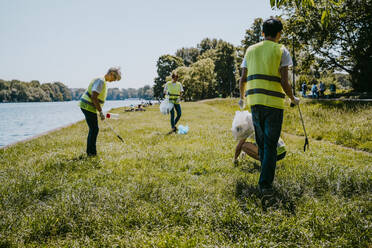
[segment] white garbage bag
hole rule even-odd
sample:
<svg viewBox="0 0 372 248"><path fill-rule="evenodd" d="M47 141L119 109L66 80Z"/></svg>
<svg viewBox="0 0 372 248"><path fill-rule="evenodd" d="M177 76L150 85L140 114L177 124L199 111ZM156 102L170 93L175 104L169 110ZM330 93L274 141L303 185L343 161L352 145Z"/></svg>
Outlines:
<svg viewBox="0 0 372 248"><path fill-rule="evenodd" d="M161 103L159 109L160 107L160 112L165 115L169 114L169 113L173 107L174 105L173 103L169 102L169 99L165 98L167 99L164 99Z"/></svg>
<svg viewBox="0 0 372 248"><path fill-rule="evenodd" d="M235 116L232 123L232 133L235 139L238 140L246 139L254 133L254 127L252 119L252 114L247 111L236 111Z"/></svg>

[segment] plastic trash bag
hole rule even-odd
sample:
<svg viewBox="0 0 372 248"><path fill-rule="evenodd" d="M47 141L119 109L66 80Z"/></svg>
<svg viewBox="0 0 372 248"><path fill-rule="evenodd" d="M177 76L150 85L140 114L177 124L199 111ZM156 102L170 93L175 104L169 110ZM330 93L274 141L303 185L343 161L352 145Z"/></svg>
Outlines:
<svg viewBox="0 0 372 248"><path fill-rule="evenodd" d="M189 128L186 124L186 126L180 125L178 127L178 134L187 134L189 130Z"/></svg>
<svg viewBox="0 0 372 248"><path fill-rule="evenodd" d="M169 114L169 113L173 107L174 105L173 103L169 102L169 99L164 99L161 103L159 109L160 107L160 112L165 115Z"/></svg>
<svg viewBox="0 0 372 248"><path fill-rule="evenodd" d="M232 123L232 128L231 130L233 135L236 140L240 140L245 139L252 135L254 132L254 127L252 119L252 114L247 111L236 111L235 116Z"/></svg>

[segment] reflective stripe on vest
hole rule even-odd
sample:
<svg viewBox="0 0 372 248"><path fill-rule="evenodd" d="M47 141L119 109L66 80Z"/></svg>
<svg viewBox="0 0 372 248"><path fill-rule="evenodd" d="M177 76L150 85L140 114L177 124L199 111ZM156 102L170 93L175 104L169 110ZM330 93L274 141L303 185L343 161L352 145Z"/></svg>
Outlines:
<svg viewBox="0 0 372 248"><path fill-rule="evenodd" d="M91 98L91 94L87 91L84 93L90 98ZM104 104L104 101L103 101L99 99L98 98L99 103Z"/></svg>
<svg viewBox="0 0 372 248"><path fill-rule="evenodd" d="M167 89L168 93L167 95L169 100L174 103L179 99L181 91L181 84L178 82L175 83L169 82L167 84Z"/></svg>
<svg viewBox="0 0 372 248"><path fill-rule="evenodd" d="M281 85L281 76L279 70L283 46L277 43L266 40L251 46L247 49L245 57L247 64L247 69L248 73L247 78L247 89L246 93L248 106L258 105L262 105L275 108L284 109L284 104L285 94Z"/></svg>
<svg viewBox="0 0 372 248"><path fill-rule="evenodd" d="M100 104L101 108L103 107L107 94L107 90L106 83L107 82L102 79L93 79L90 84L88 88L82 96L79 103L80 108L84 109L91 112L95 113L97 112L96 108L91 100L92 90L93 85L96 80L102 80L103 82L103 86L101 92L99 93L97 98Z"/></svg>

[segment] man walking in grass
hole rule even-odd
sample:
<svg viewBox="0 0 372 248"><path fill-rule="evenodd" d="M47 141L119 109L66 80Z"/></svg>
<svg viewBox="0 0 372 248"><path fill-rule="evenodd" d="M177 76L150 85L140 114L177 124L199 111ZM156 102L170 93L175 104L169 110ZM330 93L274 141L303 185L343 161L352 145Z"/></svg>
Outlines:
<svg viewBox="0 0 372 248"><path fill-rule="evenodd" d="M174 72L172 72L172 76L171 74L172 79L171 81L166 83L164 87L164 93L167 97L170 103L171 101L174 105L174 106L170 112L170 118L171 126L172 130L168 133L170 134L174 132L175 133L177 132L177 128L176 125L179 120L181 116L181 111L180 100L181 94L183 91L183 87L181 83L177 81L178 79L178 75ZM174 109L176 110L177 114L176 118L174 118Z"/></svg>
<svg viewBox="0 0 372 248"><path fill-rule="evenodd" d="M277 157L277 146L281 131L283 116L285 94L290 98L292 103L299 104L299 99L293 95L288 79L288 66L292 65L292 59L287 49L282 45L278 43L283 26L280 20L271 18L263 22L263 29L264 41L248 47L242 65L242 73L240 81L240 94L239 107L244 108L245 103L244 99L246 95L247 105L251 108L253 122L255 130L255 134L259 157L261 164L261 171L258 185L261 194L266 195L273 194L272 185L275 173ZM245 93L246 84L248 87Z"/></svg>
<svg viewBox="0 0 372 248"><path fill-rule="evenodd" d="M79 105L85 117L89 130L87 141L87 147L86 151L88 156L97 156L96 142L99 130L98 123L97 110L99 114L102 121L106 118L102 111L103 106L107 95L107 91L106 82L120 81L121 77L121 73L119 68L110 68L104 77L105 78L99 78L93 79L85 92L82 96L80 100Z"/></svg>

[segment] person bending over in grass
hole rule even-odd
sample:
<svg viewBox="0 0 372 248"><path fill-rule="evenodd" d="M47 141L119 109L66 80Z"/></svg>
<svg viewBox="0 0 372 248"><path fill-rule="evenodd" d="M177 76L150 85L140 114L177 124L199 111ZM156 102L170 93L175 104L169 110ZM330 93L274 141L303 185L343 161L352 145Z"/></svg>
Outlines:
<svg viewBox="0 0 372 248"><path fill-rule="evenodd" d="M242 150L248 155L254 159L260 161L258 145L252 140L246 141L246 139L241 139L237 145L235 150L234 163L237 164L238 160L238 158ZM277 161L282 160L286 155L286 150L284 141L280 138L277 144Z"/></svg>
<svg viewBox="0 0 372 248"><path fill-rule="evenodd" d="M106 74L103 78L97 78L92 80L87 89L80 99L79 105L85 117L89 130L87 141L87 147L86 151L88 156L97 156L96 142L99 130L98 123L97 112L99 113L101 120L105 120L105 116L102 111L102 108L106 99L107 91L106 82L120 81L121 77L121 73L120 68L110 68Z"/></svg>

